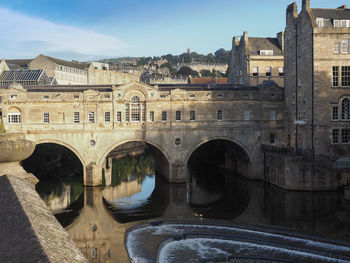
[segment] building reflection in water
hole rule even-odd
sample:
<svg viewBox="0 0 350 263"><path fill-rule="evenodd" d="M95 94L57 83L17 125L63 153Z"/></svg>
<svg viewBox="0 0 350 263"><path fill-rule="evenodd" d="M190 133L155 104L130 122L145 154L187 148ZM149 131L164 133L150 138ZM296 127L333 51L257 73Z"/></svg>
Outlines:
<svg viewBox="0 0 350 263"><path fill-rule="evenodd" d="M104 177L105 187L81 187L80 195L76 185L67 183L57 185L54 192L43 191L41 194L46 202L55 212L57 218L66 229L88 259L92 262L129 262L124 243L125 230L145 219L159 218L176 219L182 220L200 218L206 221L206 218L246 224L260 224L287 227L296 231L339 239L350 240L350 202L345 201L341 193L337 192L297 192L285 191L279 188L256 181L252 181L227 172L217 167L195 167L189 170L189 184L170 184L166 182L159 176L154 174L154 161L146 154L135 156L130 156L108 161L110 165L105 166ZM222 183L216 184L215 179ZM56 189L61 186L61 190Z"/></svg>

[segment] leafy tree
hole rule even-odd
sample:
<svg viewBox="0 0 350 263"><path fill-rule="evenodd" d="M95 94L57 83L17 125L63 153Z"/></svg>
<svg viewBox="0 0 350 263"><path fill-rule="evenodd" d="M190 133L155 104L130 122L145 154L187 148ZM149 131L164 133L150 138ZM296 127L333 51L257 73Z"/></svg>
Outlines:
<svg viewBox="0 0 350 263"><path fill-rule="evenodd" d="M4 127L3 123L0 122L0 133L6 133L6 131Z"/></svg>
<svg viewBox="0 0 350 263"><path fill-rule="evenodd" d="M209 70L204 69L200 70L200 73L202 77L211 77L212 76L212 72Z"/></svg>
<svg viewBox="0 0 350 263"><path fill-rule="evenodd" d="M226 51L225 49L221 48L222 49L219 49L214 53L215 57L215 61L218 63L228 64L230 60L230 51Z"/></svg>
<svg viewBox="0 0 350 263"><path fill-rule="evenodd" d="M190 76L188 75L195 76L199 76L199 73L198 72L193 70L190 67L184 66L182 67L181 67L177 73L178 76Z"/></svg>

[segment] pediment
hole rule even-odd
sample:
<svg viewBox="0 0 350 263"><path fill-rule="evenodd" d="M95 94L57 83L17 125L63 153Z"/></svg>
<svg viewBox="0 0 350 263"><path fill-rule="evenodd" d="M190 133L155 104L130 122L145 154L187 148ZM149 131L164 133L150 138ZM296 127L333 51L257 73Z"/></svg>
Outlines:
<svg viewBox="0 0 350 263"><path fill-rule="evenodd" d="M18 93L22 92L26 92L26 88L25 90L24 88L21 84L14 82L12 83L5 88L6 92L12 93L16 92Z"/></svg>
<svg viewBox="0 0 350 263"><path fill-rule="evenodd" d="M175 89L170 92L174 95L182 94L180 95L185 94L186 94L186 91L182 89L178 88Z"/></svg>
<svg viewBox="0 0 350 263"><path fill-rule="evenodd" d="M120 93L122 98L126 98L132 96L129 94L136 93L134 92L138 93L138 92L142 93L144 98L147 99L149 98L149 94L153 92L155 92L154 93L158 91L158 87L156 86L151 86L143 83L137 82L132 82L113 88L113 91Z"/></svg>
<svg viewBox="0 0 350 263"><path fill-rule="evenodd" d="M91 95L95 95L99 94L99 91L91 89L89 89L82 92L85 94Z"/></svg>

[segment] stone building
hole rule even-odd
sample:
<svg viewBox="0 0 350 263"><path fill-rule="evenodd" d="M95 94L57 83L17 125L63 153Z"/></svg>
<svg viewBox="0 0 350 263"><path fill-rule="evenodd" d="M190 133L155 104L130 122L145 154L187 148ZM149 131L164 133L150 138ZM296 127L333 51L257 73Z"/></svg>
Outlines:
<svg viewBox="0 0 350 263"><path fill-rule="evenodd" d="M56 78L51 78L47 76L45 70L39 69L35 70L27 69L17 69L13 70L6 70L1 73L0 74L0 85L9 85L13 82L15 82L25 86L28 85L56 85L57 83L55 79Z"/></svg>
<svg viewBox="0 0 350 263"><path fill-rule="evenodd" d="M294 148L310 151L317 160L321 155L325 155L333 161L348 155L350 151L350 129L349 125L350 117L350 38L350 10L343 6L331 9L310 8L310 0L302 0L302 11L298 14L296 2L288 6L286 16L285 43L285 99L286 103L285 124L289 142ZM343 158L341 163L335 163L334 166L344 165L349 168L348 158Z"/></svg>
<svg viewBox="0 0 350 263"><path fill-rule="evenodd" d="M44 69L49 77L54 77L59 85L84 85L88 84L88 71L87 69L89 65L85 63L75 62L71 62L51 57L40 54L40 55L33 59L29 64L29 69Z"/></svg>
<svg viewBox="0 0 350 263"><path fill-rule="evenodd" d="M231 56L229 67L229 83L240 83L252 86L258 85L267 80L275 81L280 87L284 87L284 64L283 60L284 46L284 41L283 32L278 33L276 38L248 37L248 32L245 31L240 40L237 36L233 37Z"/></svg>

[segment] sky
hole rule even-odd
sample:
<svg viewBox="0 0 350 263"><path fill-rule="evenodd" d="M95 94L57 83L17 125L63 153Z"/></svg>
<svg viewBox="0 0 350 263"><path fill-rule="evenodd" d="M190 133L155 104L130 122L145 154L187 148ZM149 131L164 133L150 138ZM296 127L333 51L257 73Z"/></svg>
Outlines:
<svg viewBox="0 0 350 263"><path fill-rule="evenodd" d="M88 61L106 58L129 56L158 56L168 54L174 55L184 53L189 48L193 51L203 54L214 53L218 48L231 49L233 36L241 36L244 31L248 31L249 36L262 37L266 36L272 37L285 28L285 9L293 0L179 0L173 1L161 0L19 0L0 0L0 59L35 58L39 53L67 60L73 60ZM311 0L311 7L318 8L335 8L344 4L350 5L349 0ZM301 0L297 0L297 4L301 9Z"/></svg>

